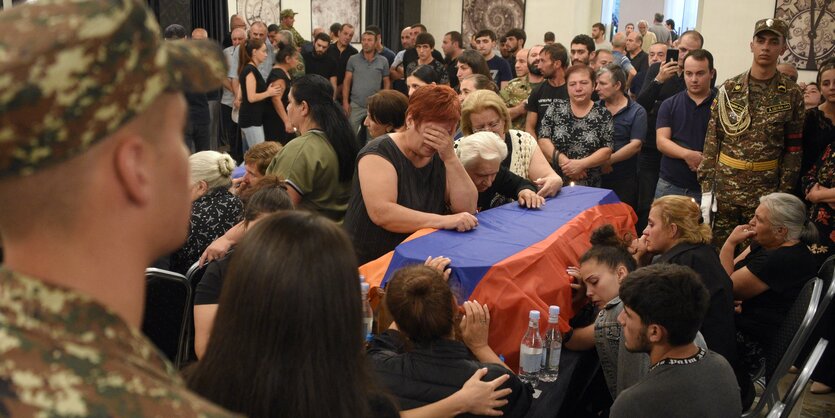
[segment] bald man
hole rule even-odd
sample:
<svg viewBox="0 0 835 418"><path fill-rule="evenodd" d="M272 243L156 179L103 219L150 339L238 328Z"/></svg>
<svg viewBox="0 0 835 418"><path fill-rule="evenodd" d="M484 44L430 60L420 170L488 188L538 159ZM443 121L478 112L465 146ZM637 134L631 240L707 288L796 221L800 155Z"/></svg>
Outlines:
<svg viewBox="0 0 835 418"><path fill-rule="evenodd" d="M196 28L192 31L191 36L192 40L204 40L208 39L208 34L206 30L202 28Z"/></svg>

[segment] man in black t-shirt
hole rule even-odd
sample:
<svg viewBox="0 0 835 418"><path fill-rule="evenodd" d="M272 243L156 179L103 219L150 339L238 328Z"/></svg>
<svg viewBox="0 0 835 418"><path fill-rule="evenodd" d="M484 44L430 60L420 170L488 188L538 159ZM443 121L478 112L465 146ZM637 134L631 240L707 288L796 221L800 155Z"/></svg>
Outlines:
<svg viewBox="0 0 835 418"><path fill-rule="evenodd" d="M337 63L332 56L328 55L327 52L330 46L330 36L322 32L316 35L313 42L313 51L309 53L303 51L302 55L305 62L307 74L317 74L329 80L334 88L334 94L338 86L337 67Z"/></svg>
<svg viewBox="0 0 835 418"><path fill-rule="evenodd" d="M457 68L458 58L463 52L462 46L463 44L463 38L460 32L452 31L444 35L442 46L442 50L446 56L445 63L449 81L450 87L457 88L459 84L459 81L457 77Z"/></svg>
<svg viewBox="0 0 835 418"><path fill-rule="evenodd" d="M344 22L340 31L337 41L331 45L327 51L327 55L333 58L337 64L337 87L336 92L337 98L341 98L342 86L345 76L345 72L348 60L351 56L357 54L359 51L350 44L355 31L353 25Z"/></svg>
<svg viewBox="0 0 835 418"><path fill-rule="evenodd" d="M540 52L537 67L542 74L543 82L531 92L526 105L527 114L525 130L537 139L542 118L551 103L555 99L569 99L564 75L568 62L568 52L562 44L556 43L544 46Z"/></svg>

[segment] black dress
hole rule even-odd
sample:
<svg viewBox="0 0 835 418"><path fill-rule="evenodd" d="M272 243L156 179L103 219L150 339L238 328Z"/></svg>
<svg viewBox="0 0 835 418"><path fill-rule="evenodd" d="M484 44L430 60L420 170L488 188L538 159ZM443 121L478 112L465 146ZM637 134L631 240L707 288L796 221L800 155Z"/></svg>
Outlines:
<svg viewBox="0 0 835 418"><path fill-rule="evenodd" d="M246 128L263 125L263 120L264 106L267 101L263 100L252 103L249 102L248 95L248 91L246 87L246 79L249 74L253 74L256 82L256 93L262 93L266 91L267 85L257 67L251 64L246 64L240 75L240 84L242 96L238 124L241 129Z"/></svg>
<svg viewBox="0 0 835 418"><path fill-rule="evenodd" d="M286 133L285 128L285 124L276 111L271 99L266 100L266 102L263 119L263 125L266 141L276 141L284 145L295 135ZM270 73L265 85L269 85L278 80L284 80L285 86L281 99L282 104L286 110L289 100L289 93L291 82L289 75L282 68L273 68Z"/></svg>

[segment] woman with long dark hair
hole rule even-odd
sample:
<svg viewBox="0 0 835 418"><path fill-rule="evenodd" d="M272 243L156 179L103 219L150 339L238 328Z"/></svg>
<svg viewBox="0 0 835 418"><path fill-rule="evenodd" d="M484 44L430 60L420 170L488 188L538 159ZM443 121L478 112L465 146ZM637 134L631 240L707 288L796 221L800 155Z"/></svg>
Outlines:
<svg viewBox="0 0 835 418"><path fill-rule="evenodd" d="M288 116L291 123L297 129L300 136L289 142L278 154L268 168L267 173L279 175L287 181L289 195L297 207L316 211L338 222L344 218L351 190L351 182L354 172L354 160L360 148L352 133L350 123L342 110L333 99L333 89L328 79L311 73L295 80L289 92Z"/></svg>
<svg viewBox="0 0 835 418"><path fill-rule="evenodd" d="M280 142L283 146L295 136L292 124L289 119L286 109L289 102L289 93L291 81L291 74L299 62L296 48L291 45L280 45L275 57L275 63L266 83L277 85L284 94L271 97L271 101L266 107L264 117L264 131L266 140Z"/></svg>
<svg viewBox="0 0 835 418"><path fill-rule="evenodd" d="M467 76L474 74L480 74L492 78L489 68L485 59L480 53L474 50L465 50L458 59L457 64L457 78L460 80Z"/></svg>
<svg viewBox="0 0 835 418"><path fill-rule="evenodd" d="M372 392L362 348L361 293L356 274L357 265L349 240L338 225L311 214L288 212L267 217L250 230L235 251L221 296L210 339L204 355L188 378L189 385L194 391L228 409L253 417L370 417L369 396ZM318 257L324 248L328 248L327 257Z"/></svg>
<svg viewBox="0 0 835 418"><path fill-rule="evenodd" d="M239 80L243 80L241 84L241 93L242 97L238 123L244 135L245 141L242 148L245 153L252 146L265 140L263 124L263 116L266 102L263 100L280 95L282 91L278 85L268 85L257 68L267 57L267 48L263 41L256 39L248 39L240 48L239 67Z"/></svg>
<svg viewBox="0 0 835 418"><path fill-rule="evenodd" d="M408 89L408 94L411 95L417 88L429 85L437 84L439 80L439 75L431 65L420 65L406 78L406 82Z"/></svg>
<svg viewBox="0 0 835 418"><path fill-rule="evenodd" d="M393 403L373 387L364 352L360 283L357 277L357 262L349 239L340 226L316 214L301 212L285 212L269 215L252 228L237 248L229 266L210 338L203 357L188 374L188 386L200 395L230 410L253 418L266 417L395 417L399 415ZM461 413L487 414L508 401L497 399L508 394L510 390L495 390L507 380L507 374L488 382L480 381L487 369L479 369L458 392L440 401L416 410L404 411L402 417L452 416Z"/></svg>

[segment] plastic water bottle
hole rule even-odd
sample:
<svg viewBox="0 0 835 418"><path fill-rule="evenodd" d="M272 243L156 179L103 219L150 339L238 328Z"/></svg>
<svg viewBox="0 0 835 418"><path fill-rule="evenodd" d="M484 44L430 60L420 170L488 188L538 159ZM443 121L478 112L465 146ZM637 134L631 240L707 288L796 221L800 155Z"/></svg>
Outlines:
<svg viewBox="0 0 835 418"><path fill-rule="evenodd" d="M529 323L528 328L521 342L520 348L519 377L522 381L536 386L541 366L543 351L543 342L539 330L539 326L540 312L536 310L531 310L529 314Z"/></svg>
<svg viewBox="0 0 835 418"><path fill-rule="evenodd" d="M549 312L548 325L544 337L544 351L542 359L542 366L539 377L539 380L543 382L553 382L557 380L558 376L560 359L562 344L562 336L558 327L558 323L560 308L557 306L549 306Z"/></svg>
<svg viewBox="0 0 835 418"><path fill-rule="evenodd" d="M374 318L372 309L369 302L368 297L370 286L367 282L361 282L362 304L362 308L364 328L364 334L366 341L370 341L373 336L373 322Z"/></svg>

